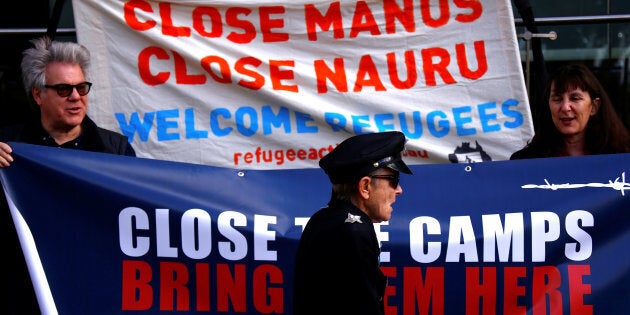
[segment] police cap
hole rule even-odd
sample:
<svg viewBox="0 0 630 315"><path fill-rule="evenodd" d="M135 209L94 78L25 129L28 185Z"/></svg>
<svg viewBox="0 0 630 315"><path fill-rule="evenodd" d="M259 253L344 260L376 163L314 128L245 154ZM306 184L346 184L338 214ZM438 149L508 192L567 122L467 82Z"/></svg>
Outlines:
<svg viewBox="0 0 630 315"><path fill-rule="evenodd" d="M342 142L329 153L322 158L319 162L320 167L326 172L333 184L342 183L349 183L359 179L364 176L368 175L377 169L386 167L402 173L412 174L412 172L402 159L401 154L405 146L406 139L403 133L399 131L387 131L389 132L373 133L356 135L347 139Z"/></svg>

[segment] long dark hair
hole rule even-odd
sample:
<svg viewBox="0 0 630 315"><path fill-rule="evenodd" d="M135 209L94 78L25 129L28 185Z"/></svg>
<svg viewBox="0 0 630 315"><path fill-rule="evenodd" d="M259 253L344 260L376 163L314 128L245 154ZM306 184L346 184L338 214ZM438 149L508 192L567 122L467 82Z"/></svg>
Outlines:
<svg viewBox="0 0 630 315"><path fill-rule="evenodd" d="M587 66L580 64L571 64L560 68L553 73L546 85L543 100L548 101L552 92L559 94L577 88L589 93L591 100L599 98L601 103L597 113L590 117L585 131L586 148L589 154L606 154L630 152L630 134L616 112L608 95L594 73ZM557 156L564 146L563 136L557 129L552 120L550 111L547 105L547 110L541 111L541 122L535 135L527 146L545 156ZM551 91L552 82L555 90Z"/></svg>

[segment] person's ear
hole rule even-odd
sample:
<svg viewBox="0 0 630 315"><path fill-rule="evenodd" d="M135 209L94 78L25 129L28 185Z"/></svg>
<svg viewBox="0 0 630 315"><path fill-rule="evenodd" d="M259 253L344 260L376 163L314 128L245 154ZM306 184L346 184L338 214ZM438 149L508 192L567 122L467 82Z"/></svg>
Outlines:
<svg viewBox="0 0 630 315"><path fill-rule="evenodd" d="M591 112L590 114L591 116L595 115L598 111L600 107L601 103L601 99L598 97L592 100Z"/></svg>
<svg viewBox="0 0 630 315"><path fill-rule="evenodd" d="M34 87L31 90L32 95L35 102L38 106L41 106L42 99L42 95L41 94L43 93L42 89L41 89Z"/></svg>
<svg viewBox="0 0 630 315"><path fill-rule="evenodd" d="M369 188L371 180L372 179L368 176L364 176L359 180L358 187L358 191L361 196L366 199L369 197Z"/></svg>

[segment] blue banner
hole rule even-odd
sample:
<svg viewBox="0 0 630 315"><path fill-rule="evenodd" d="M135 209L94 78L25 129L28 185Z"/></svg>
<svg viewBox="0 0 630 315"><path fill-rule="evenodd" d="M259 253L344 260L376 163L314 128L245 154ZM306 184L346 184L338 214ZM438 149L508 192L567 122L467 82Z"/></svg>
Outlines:
<svg viewBox="0 0 630 315"><path fill-rule="evenodd" d="M154 314L160 311L213 314L291 314L293 258L299 236L309 216L328 202L331 187L327 177L321 169L271 170L240 170L12 143L15 161L9 168L0 169L0 174L44 313L75 314ZM402 195L398 197L391 221L375 225L382 248L381 267L389 279L385 301L387 314L621 314L630 313L630 192L625 177L630 167L630 154L609 155L460 164L413 165L414 176L401 176Z"/></svg>

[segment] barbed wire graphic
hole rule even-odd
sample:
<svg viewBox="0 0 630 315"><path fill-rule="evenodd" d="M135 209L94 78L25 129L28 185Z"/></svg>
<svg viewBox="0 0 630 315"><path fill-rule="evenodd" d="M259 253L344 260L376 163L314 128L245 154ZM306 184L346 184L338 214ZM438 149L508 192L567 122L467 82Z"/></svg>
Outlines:
<svg viewBox="0 0 630 315"><path fill-rule="evenodd" d="M625 172L622 172L621 176L614 179L614 181L610 180L606 183L596 183L574 184L567 183L563 184L555 184L551 183L546 179L544 179L545 183L544 185L532 184L526 184L521 186L521 188L526 189L548 189L552 190L567 189L571 189L587 187L604 188L611 188L620 191L622 196L625 196L625 191L630 189L630 184L625 182Z"/></svg>

